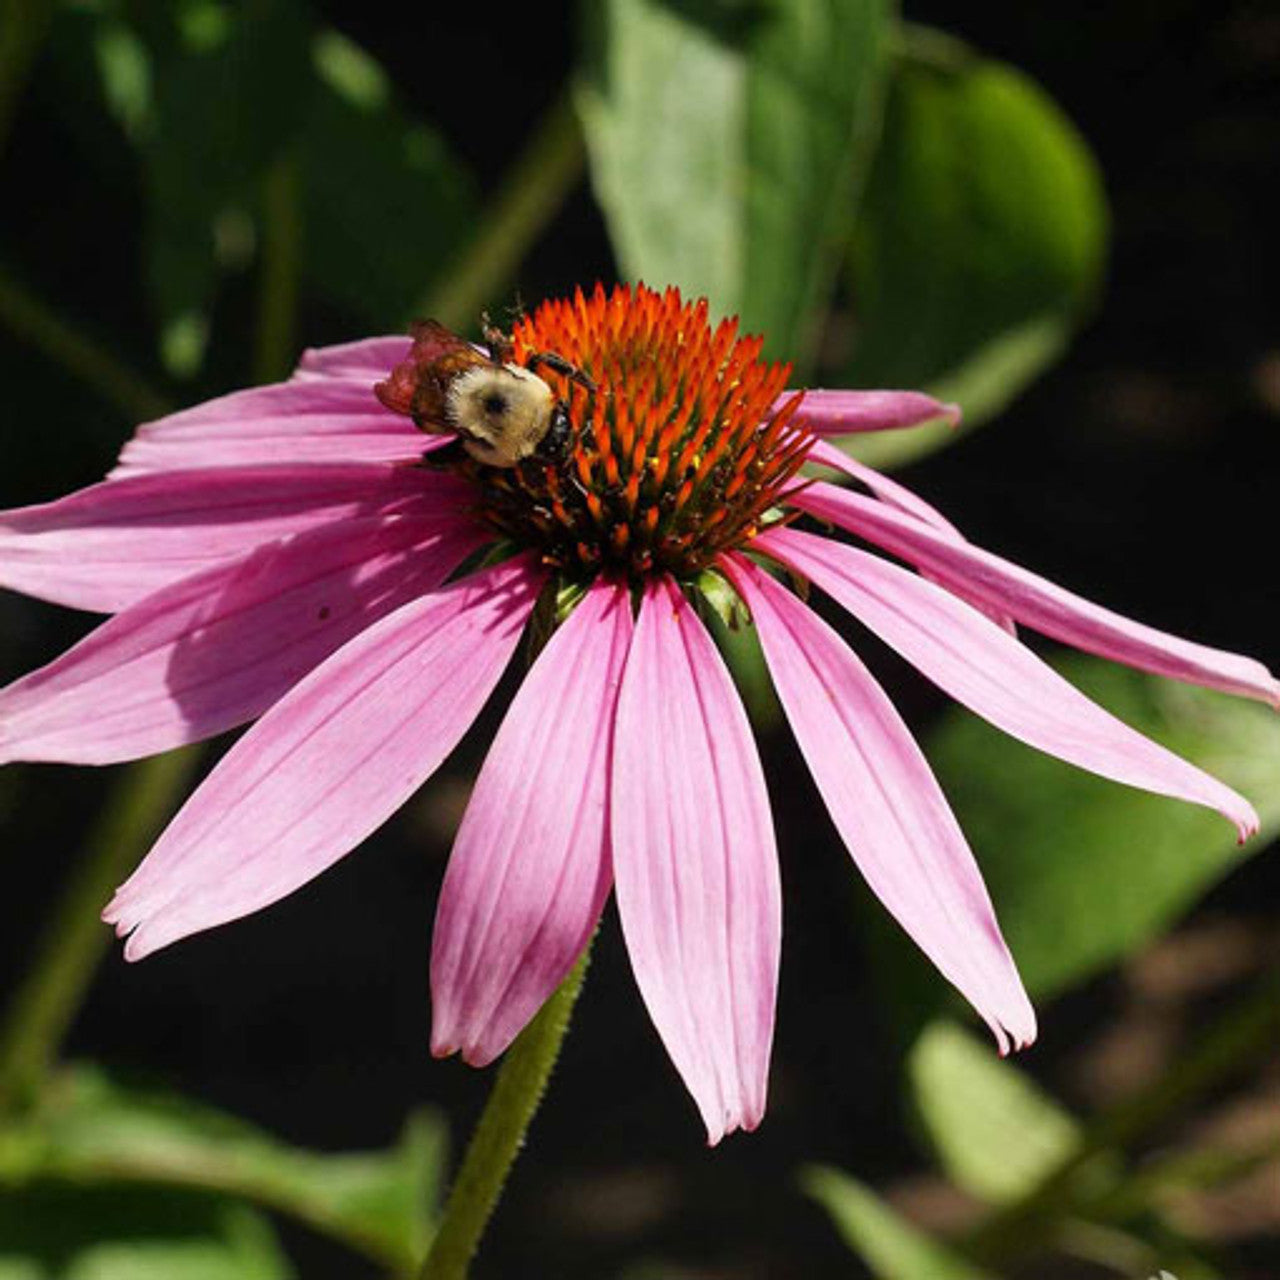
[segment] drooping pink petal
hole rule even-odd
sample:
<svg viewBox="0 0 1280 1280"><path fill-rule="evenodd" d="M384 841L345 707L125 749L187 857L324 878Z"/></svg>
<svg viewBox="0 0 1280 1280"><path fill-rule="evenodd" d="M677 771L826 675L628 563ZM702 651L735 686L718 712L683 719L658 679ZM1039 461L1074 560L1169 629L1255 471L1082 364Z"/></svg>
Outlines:
<svg viewBox="0 0 1280 1280"><path fill-rule="evenodd" d="M655 579L647 585L623 678L615 732L611 817L617 902L631 962L648 1010L672 1059L699 1107L712 1144L736 1128L754 1129L763 1115L773 1026L780 938L780 890L774 837L762 773L746 717L725 667L700 621L673 582Z"/></svg>
<svg viewBox="0 0 1280 1280"><path fill-rule="evenodd" d="M452 851L437 911L432 950L433 1053L441 1057L459 1050L471 1065L485 1066L503 1051L559 984L587 945L613 881L608 846L608 779L618 690L632 630L630 597L626 588L598 581L546 646L523 683L486 757Z"/></svg>
<svg viewBox="0 0 1280 1280"><path fill-rule="evenodd" d="M389 370L406 358L412 345L412 339L406 335L387 335L305 350L299 363L295 376L321 376L376 380L386 376Z"/></svg>
<svg viewBox="0 0 1280 1280"><path fill-rule="evenodd" d="M227 559L238 558L260 544L331 521L401 509L428 512L457 501L464 491L454 478L418 468L373 464L331 464L310 466L248 467L162 473L96 484L50 503L0 512L0 584L57 603L92 611L117 612L165 585Z"/></svg>
<svg viewBox="0 0 1280 1280"><path fill-rule="evenodd" d="M510 658L544 577L526 554L403 606L357 636L306 677L240 739L181 810L132 877L118 891L103 916L122 934L131 933L125 956L136 960L178 939L258 910L293 891L337 861L392 815L441 763L476 717Z"/></svg>
<svg viewBox="0 0 1280 1280"><path fill-rule="evenodd" d="M950 593L877 556L823 537L781 528L759 536L752 545L812 580L951 696L1014 737L1083 768L1123 783L1214 808L1236 824L1242 840L1257 831L1258 819L1249 803L1229 788L1127 726L1077 690L1025 646Z"/></svg>
<svg viewBox="0 0 1280 1280"><path fill-rule="evenodd" d="M878 471L854 459L825 440L817 440L807 454L807 461L839 471L862 484L881 501L918 519L944 536L963 541L963 535L942 513L911 490ZM922 576L938 583L983 612L1012 635L1016 635L1016 623L1010 615L972 596L966 591L963 580L940 570L922 570Z"/></svg>
<svg viewBox="0 0 1280 1280"><path fill-rule="evenodd" d="M139 427L122 451L112 478L151 472L213 467L336 462L398 462L421 457L428 440L407 417L390 412L379 403L372 389L375 378L371 373L363 381L326 377L297 377L285 382L234 392Z"/></svg>
<svg viewBox="0 0 1280 1280"><path fill-rule="evenodd" d="M1002 1052L1031 1043L1035 1034L1035 1019L972 854L922 752L880 686L840 637L791 593L745 559L735 555L725 567L751 611L780 700L827 807L852 856L875 893L937 967L960 990L992 1029Z"/></svg>
<svg viewBox="0 0 1280 1280"><path fill-rule="evenodd" d="M381 616L437 587L486 538L481 530L451 514L426 517L362 517L306 531L170 584L110 619L58 659L0 691L0 764L15 759L103 764L138 758L221 733L261 714L316 665Z"/></svg>
<svg viewBox="0 0 1280 1280"><path fill-rule="evenodd" d="M915 427L933 421L944 420L954 427L961 419L958 405L941 402L921 392L909 391L808 389L800 406L791 420L793 426L807 429L823 437ZM773 406L774 411L779 410L795 393L789 391L780 396Z"/></svg>
<svg viewBox="0 0 1280 1280"><path fill-rule="evenodd" d="M1127 665L1183 681L1263 700L1280 708L1280 684L1262 664L1242 656L1184 640L1113 613L999 557L968 544L946 538L884 505L838 487L819 483L789 498L793 505L844 528L925 570L942 574L961 585L969 597L1006 612L1024 624L1065 643Z"/></svg>
<svg viewBox="0 0 1280 1280"><path fill-rule="evenodd" d="M806 456L808 461L840 472L856 480L882 501L914 517L939 531L959 536L959 529L933 506L910 489L875 469L852 457L826 440L820 439L814 442Z"/></svg>

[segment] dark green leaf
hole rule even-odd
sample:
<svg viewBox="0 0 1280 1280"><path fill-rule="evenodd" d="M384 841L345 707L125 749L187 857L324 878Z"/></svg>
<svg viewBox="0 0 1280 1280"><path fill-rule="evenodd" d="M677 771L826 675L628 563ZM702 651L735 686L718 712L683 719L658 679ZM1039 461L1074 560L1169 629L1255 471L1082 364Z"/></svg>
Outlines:
<svg viewBox="0 0 1280 1280"><path fill-rule="evenodd" d="M660 286L677 284L687 296L707 295L716 313L740 315L745 329L767 334L769 355L806 364L816 339L815 322L831 288L841 243L847 236L860 178L878 121L890 0L795 0L787 4L664 4L656 0L611 0L583 8L590 16L588 72L579 96L595 185L624 274Z"/></svg>
<svg viewBox="0 0 1280 1280"><path fill-rule="evenodd" d="M1058 664L1071 681L1136 728L1219 777L1253 801L1264 823L1264 835L1239 848L1232 825L1209 811L1102 780L1021 745L963 711L953 711L928 743L930 756L977 854L1006 934L1029 991L1042 998L1130 954L1156 935L1234 866L1263 848L1280 819L1280 720L1266 707L1134 672L1096 659L1076 655Z"/></svg>
<svg viewBox="0 0 1280 1280"><path fill-rule="evenodd" d="M802 1177L804 1189L827 1210L842 1238L862 1259L875 1276L891 1280L993 1280L989 1275L909 1223L862 1183L839 1170L827 1167L812 1167Z"/></svg>
<svg viewBox="0 0 1280 1280"><path fill-rule="evenodd" d="M388 1264L406 1266L419 1257L430 1235L444 1156L443 1132L437 1120L424 1114L411 1121L399 1146L386 1152L328 1155L291 1147L239 1120L181 1098L127 1090L96 1071L81 1067L61 1077L32 1121L10 1132L0 1152L0 1180L19 1186L33 1179L63 1179L80 1184L136 1183L214 1191L244 1198L288 1214Z"/></svg>
<svg viewBox="0 0 1280 1280"><path fill-rule="evenodd" d="M893 68L882 135L853 239L850 266L857 334L848 385L922 388L961 404L970 427L1001 410L1026 384L1057 358L1098 290L1106 237L1105 203L1095 163L1085 142L1051 99L1026 74L931 32L908 28L912 38ZM858 440L856 452L871 462L900 462L956 437L942 427Z"/></svg>
<svg viewBox="0 0 1280 1280"><path fill-rule="evenodd" d="M140 108L133 111L133 129L142 135L148 187L148 277L162 327L162 351L172 372L189 375L198 367L203 349L205 319L217 285L225 243L218 225L229 217L243 220L254 207L259 176L301 126L308 104L308 74L302 17L291 0L270 0L236 10L218 6L223 21L216 28L200 20L200 6L175 5L173 33L151 24L154 104L149 121L142 121Z"/></svg>
<svg viewBox="0 0 1280 1280"><path fill-rule="evenodd" d="M424 288L441 273L472 225L476 207L468 179L438 133L397 109L391 84L378 62L334 30L315 30L308 11L294 0L238 7L189 1L175 6L141 6L132 25L102 16L93 44L103 91L119 123L141 150L148 210L147 273L160 324L160 351L171 373L190 376L201 365L214 300L224 274L247 267L264 238L265 196L270 174L286 161L298 171L296 206L288 210L290 229L298 228L305 284L380 332L403 326Z"/></svg>
<svg viewBox="0 0 1280 1280"><path fill-rule="evenodd" d="M264 1216L248 1208L200 1193L126 1189L100 1189L44 1185L6 1192L0 1200L0 1280L290 1280L295 1275Z"/></svg>
<svg viewBox="0 0 1280 1280"><path fill-rule="evenodd" d="M377 77L377 65L353 47L326 33L315 48L319 79L301 143L304 178L304 247L306 271L314 287L381 332L403 328L423 290L442 273L475 221L476 205L471 186L441 136L424 123L410 120L389 103Z"/></svg>

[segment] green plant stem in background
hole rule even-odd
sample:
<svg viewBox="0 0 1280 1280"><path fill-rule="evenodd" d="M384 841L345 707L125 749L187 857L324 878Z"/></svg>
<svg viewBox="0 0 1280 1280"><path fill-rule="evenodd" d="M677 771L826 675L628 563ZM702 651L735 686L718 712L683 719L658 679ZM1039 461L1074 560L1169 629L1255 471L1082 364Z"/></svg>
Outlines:
<svg viewBox="0 0 1280 1280"><path fill-rule="evenodd" d="M52 0L0 0L0 153L4 149L17 103L26 85L32 66L47 33L55 6Z"/></svg>
<svg viewBox="0 0 1280 1280"><path fill-rule="evenodd" d="M53 310L0 269L0 323L45 354L117 407L130 421L147 420L161 416L168 408L166 398L151 387L143 378L58 316Z"/></svg>
<svg viewBox="0 0 1280 1280"><path fill-rule="evenodd" d="M1230 1076L1244 1069L1257 1055L1273 1047L1280 1032L1280 981L1269 977L1219 1020L1199 1042L1151 1085L1102 1113L1086 1128L1081 1143L1025 1196L991 1216L963 1243L965 1254L986 1265L1005 1265L1042 1246L1051 1233L1051 1223L1077 1211L1092 1212L1092 1205L1082 1205L1073 1190L1076 1177L1086 1165L1107 1152L1121 1150Z"/></svg>
<svg viewBox="0 0 1280 1280"><path fill-rule="evenodd" d="M58 1048L88 989L95 970L110 941L111 933L99 915L117 885L130 873L176 807L178 796L184 791L198 758L199 748L189 747L132 765L119 782L89 836L81 862L73 872L38 949L26 979L11 1002L0 1030L0 1107L20 1106L32 1097L57 1054Z"/></svg>
<svg viewBox="0 0 1280 1280"><path fill-rule="evenodd" d="M585 153L583 138L570 94L566 91L552 104L488 207L454 271L423 297L416 313L434 318L449 327L461 330L474 324L478 312L508 284L531 246L558 211L584 171Z"/></svg>
<svg viewBox="0 0 1280 1280"><path fill-rule="evenodd" d="M463 1280L543 1096L551 1072L558 1057L585 976L590 950L589 945L573 969L506 1053L487 1105L473 1134L438 1229L419 1274L419 1280Z"/></svg>
<svg viewBox="0 0 1280 1280"><path fill-rule="evenodd" d="M278 380L287 376L297 355L295 332L302 261L301 168L296 154L286 153L276 159L267 171L263 184L262 248L253 374L255 381L262 383Z"/></svg>
<svg viewBox="0 0 1280 1280"><path fill-rule="evenodd" d="M1186 1188L1199 1189L1225 1186L1280 1158L1280 1133L1242 1149L1212 1146L1176 1151L1146 1159L1140 1168L1129 1173L1122 1183L1099 1200L1090 1202L1087 1207L1092 1219L1123 1223L1145 1212L1171 1190Z"/></svg>

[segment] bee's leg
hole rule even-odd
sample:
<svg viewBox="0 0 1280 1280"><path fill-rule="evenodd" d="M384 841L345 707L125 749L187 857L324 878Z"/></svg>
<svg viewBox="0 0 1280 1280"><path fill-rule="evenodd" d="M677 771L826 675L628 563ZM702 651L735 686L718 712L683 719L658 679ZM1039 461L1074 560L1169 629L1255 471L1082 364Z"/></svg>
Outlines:
<svg viewBox="0 0 1280 1280"><path fill-rule="evenodd" d="M513 345L509 336L492 324L488 312L483 312L481 318L483 340L488 348L490 358L497 364L505 364L513 358Z"/></svg>
<svg viewBox="0 0 1280 1280"><path fill-rule="evenodd" d="M552 460L559 460L567 452L572 436L572 423L563 404L557 404L552 411L548 429L534 452L537 457Z"/></svg>
<svg viewBox="0 0 1280 1280"><path fill-rule="evenodd" d="M531 372L535 372L540 365L545 365L582 386L589 392L594 393L597 387L594 381L583 371L555 353L534 352L528 357L525 367Z"/></svg>

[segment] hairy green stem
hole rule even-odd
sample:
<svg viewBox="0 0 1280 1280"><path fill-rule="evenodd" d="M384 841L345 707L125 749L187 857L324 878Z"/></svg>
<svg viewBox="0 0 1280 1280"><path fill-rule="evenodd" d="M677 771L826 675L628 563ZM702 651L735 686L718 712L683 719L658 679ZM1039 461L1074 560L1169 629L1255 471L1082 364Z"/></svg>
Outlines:
<svg viewBox="0 0 1280 1280"><path fill-rule="evenodd" d="M963 1242L966 1254L987 1265L1003 1265L1024 1255L1047 1237L1054 1222L1082 1207L1075 1185L1081 1170L1106 1153L1121 1150L1186 1105L1247 1065L1255 1056L1273 1047L1280 1032L1280 981L1269 977L1227 1013L1185 1054L1152 1084L1104 1112L1088 1125L1078 1146L1022 1198L991 1215Z"/></svg>
<svg viewBox="0 0 1280 1280"><path fill-rule="evenodd" d="M74 871L35 954L29 973L11 1002L0 1029L0 1106L20 1107L31 1099L57 1055L58 1047L83 1000L111 936L99 915L114 889L130 873L172 812L189 780L198 757L198 748L190 747L132 765L122 777L90 833L81 862Z"/></svg>
<svg viewBox="0 0 1280 1280"><path fill-rule="evenodd" d="M296 355L295 331L302 260L301 170L296 154L284 153L267 170L262 189L263 232L253 376L260 383L280 379L288 375Z"/></svg>
<svg viewBox="0 0 1280 1280"><path fill-rule="evenodd" d="M421 300L416 314L433 317L450 328L461 329L473 324L479 311L507 285L531 246L559 210L584 171L585 147L571 96L566 89L549 109L495 196L455 268Z"/></svg>
<svg viewBox="0 0 1280 1280"><path fill-rule="evenodd" d="M419 1274L419 1280L463 1280L544 1094L547 1082L561 1048L585 975L589 957L589 946L564 981L507 1051L486 1107L474 1132L436 1234Z"/></svg>
<svg viewBox="0 0 1280 1280"><path fill-rule="evenodd" d="M0 323L54 360L69 372L115 405L132 421L154 419L167 411L167 400L140 376L57 315L51 308L0 269Z"/></svg>

